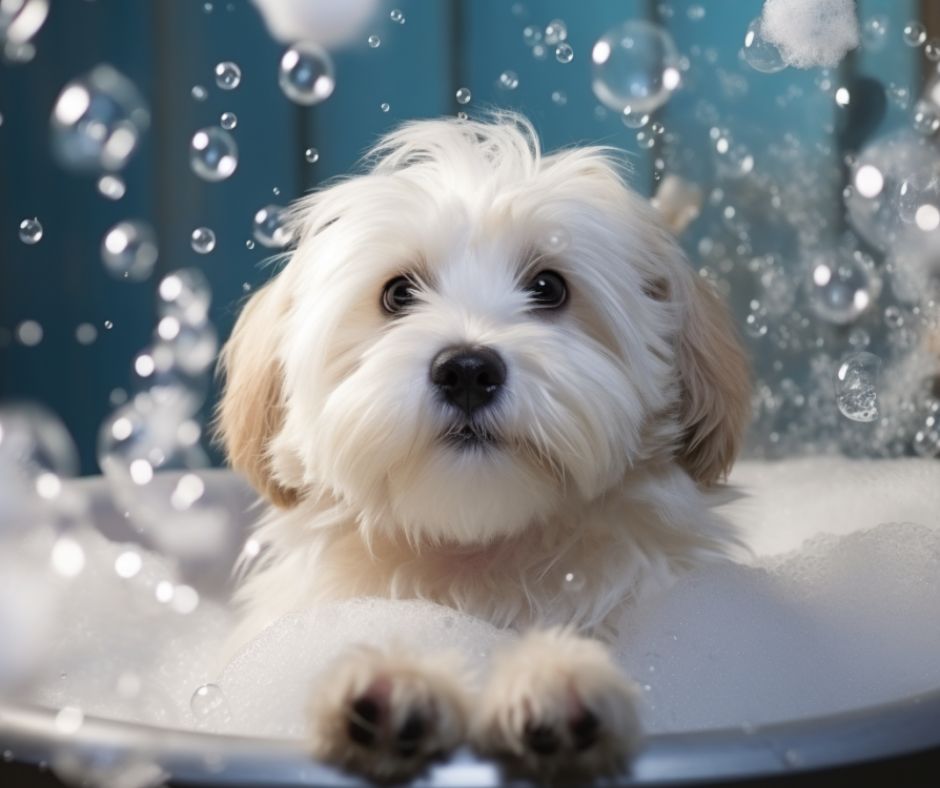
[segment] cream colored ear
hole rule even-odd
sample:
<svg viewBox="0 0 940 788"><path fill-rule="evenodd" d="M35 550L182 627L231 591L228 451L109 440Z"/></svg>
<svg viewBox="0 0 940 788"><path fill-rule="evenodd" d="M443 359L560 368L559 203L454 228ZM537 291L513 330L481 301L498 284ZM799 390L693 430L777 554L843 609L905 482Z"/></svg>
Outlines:
<svg viewBox="0 0 940 788"><path fill-rule="evenodd" d="M224 376L224 392L216 414L216 432L224 446L230 466L245 474L255 487L274 504L285 509L294 506L299 500L298 490L285 486L274 477L269 445L283 424L282 373L276 352L279 334L277 327L283 320L288 304L285 289L275 280L256 293L245 306L220 357L219 369Z"/></svg>
<svg viewBox="0 0 940 788"><path fill-rule="evenodd" d="M698 483L712 484L728 473L739 450L749 420L750 404L750 380L748 363L727 309L710 285L690 270L680 281L672 299L684 304L683 324L679 337L677 357L682 389L680 408L680 417L684 433L678 461Z"/></svg>

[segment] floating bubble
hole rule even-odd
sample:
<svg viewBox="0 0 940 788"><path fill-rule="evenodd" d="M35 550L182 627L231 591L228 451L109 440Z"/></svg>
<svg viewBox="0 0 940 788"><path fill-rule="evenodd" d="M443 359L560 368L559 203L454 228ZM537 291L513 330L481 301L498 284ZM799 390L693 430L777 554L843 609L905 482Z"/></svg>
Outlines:
<svg viewBox="0 0 940 788"><path fill-rule="evenodd" d="M138 147L141 136L149 126L150 118L146 105L133 83L109 65L99 65L86 75L68 83L57 98L51 118L53 150L60 163L67 168L79 171L121 170Z"/></svg>
<svg viewBox="0 0 940 788"><path fill-rule="evenodd" d="M24 244L31 245L35 245L42 239L43 233L43 227L37 217L22 219L19 225L19 238Z"/></svg>
<svg viewBox="0 0 940 788"><path fill-rule="evenodd" d="M838 252L817 256L811 266L808 288L810 303L817 316L828 322L839 325L850 323L867 310L879 293L880 285L876 275L873 262L860 251L850 253Z"/></svg>
<svg viewBox="0 0 940 788"><path fill-rule="evenodd" d="M319 151L315 148L312 147L305 150L304 155L305 160L309 163L316 163L319 159Z"/></svg>
<svg viewBox="0 0 940 788"><path fill-rule="evenodd" d="M232 90L238 87L241 83L242 73L240 68L236 63L229 61L218 62L214 69L215 80L218 87L223 90Z"/></svg>
<svg viewBox="0 0 940 788"><path fill-rule="evenodd" d="M504 89L509 90L514 90L518 87L519 81L518 75L514 71L508 70L501 73L499 77L499 86Z"/></svg>
<svg viewBox="0 0 940 788"><path fill-rule="evenodd" d="M546 27L544 33L544 42L548 45L555 46L567 40L568 32L565 22L556 18L550 22Z"/></svg>
<svg viewBox="0 0 940 788"><path fill-rule="evenodd" d="M193 693L190 702L190 708L199 725L213 727L220 724L224 724L230 717L229 706L222 690L218 685L209 683L201 686Z"/></svg>
<svg viewBox="0 0 940 788"><path fill-rule="evenodd" d="M845 359L839 367L836 374L836 397L839 410L846 417L857 422L872 422L879 418L878 395L882 363L879 357L871 353L863 351L851 355Z"/></svg>
<svg viewBox="0 0 940 788"><path fill-rule="evenodd" d="M912 118L912 124L915 131L925 136L931 136L940 130L940 108L932 103L927 101L920 101L916 104Z"/></svg>
<svg viewBox="0 0 940 788"><path fill-rule="evenodd" d="M888 26L888 20L886 16L882 15L877 15L866 20L862 26L862 38L863 46L873 51L878 51L882 49L886 41Z"/></svg>
<svg viewBox="0 0 940 788"><path fill-rule="evenodd" d="M556 60L561 63L566 64L572 62L574 55L572 47L566 43L561 43L556 47L555 52Z"/></svg>
<svg viewBox="0 0 940 788"><path fill-rule="evenodd" d="M643 127L649 122L650 116L648 113L642 113L629 106L624 108L621 117L622 121L627 128L638 129Z"/></svg>
<svg viewBox="0 0 940 788"><path fill-rule="evenodd" d="M16 337L19 342L25 346L30 347L36 346L42 341L43 335L43 330L41 325L37 322L33 320L25 320L18 325L16 331Z"/></svg>
<svg viewBox="0 0 940 788"><path fill-rule="evenodd" d="M379 36L373 34L368 37L367 41L369 48L378 48L381 44L381 40Z"/></svg>
<svg viewBox="0 0 940 788"><path fill-rule="evenodd" d="M403 12L399 9L392 9L390 13L390 17L391 21L397 24L404 24L406 20Z"/></svg>
<svg viewBox="0 0 940 788"><path fill-rule="evenodd" d="M905 44L912 47L918 47L924 44L927 38L927 34L925 26L920 21L911 21L903 27L902 36Z"/></svg>
<svg viewBox="0 0 940 788"><path fill-rule="evenodd" d="M225 180L236 171L238 163L238 148L232 136L223 129L216 127L207 127L196 132L193 136L190 147L190 165L194 173L205 181L215 182Z"/></svg>
<svg viewBox="0 0 940 788"><path fill-rule="evenodd" d="M665 104L680 82L680 57L671 36L659 26L643 21L630 21L605 33L595 44L592 50L593 71L592 86L594 93L604 105L621 113L627 107L638 113L652 112Z"/></svg>
<svg viewBox="0 0 940 788"><path fill-rule="evenodd" d="M390 110L390 104L387 102L382 102L380 105L380 111L384 113L388 113Z"/></svg>
<svg viewBox="0 0 940 788"><path fill-rule="evenodd" d="M211 290L205 276L196 269L190 268L175 271L164 277L157 288L157 312L162 317L170 316L178 318L180 321L195 325L202 323L208 319L208 313L211 302Z"/></svg>
<svg viewBox="0 0 940 788"><path fill-rule="evenodd" d="M193 99L200 102L205 101L208 96L208 92L204 86L198 85L194 85L191 90L191 95Z"/></svg>
<svg viewBox="0 0 940 788"><path fill-rule="evenodd" d="M98 332L95 326L89 323L81 323L76 327L75 336L77 342L82 345L91 345L97 338Z"/></svg>
<svg viewBox="0 0 940 788"><path fill-rule="evenodd" d="M462 87L457 90L455 95L456 99L459 104L464 105L470 102L472 95L470 89L465 87Z"/></svg>
<svg viewBox="0 0 940 788"><path fill-rule="evenodd" d="M253 237L264 246L270 248L282 248L291 242L290 230L285 226L286 213L284 207L272 204L259 209L254 216L253 225Z"/></svg>
<svg viewBox="0 0 940 788"><path fill-rule="evenodd" d="M192 231L191 238L191 246L193 250L199 254L207 254L212 252L216 246L216 237L213 230L207 227L198 227Z"/></svg>
<svg viewBox="0 0 940 788"><path fill-rule="evenodd" d="M940 61L940 38L934 38L928 41L927 41L924 47L924 54L926 58L932 62L936 62Z"/></svg>
<svg viewBox="0 0 940 788"><path fill-rule="evenodd" d="M537 27L530 25L523 28L523 40L527 46L532 47L540 43L543 39L543 32Z"/></svg>
<svg viewBox="0 0 940 788"><path fill-rule="evenodd" d="M566 106L568 99L566 92L561 90L557 90L552 92L551 99L554 104L558 106Z"/></svg>
<svg viewBox="0 0 940 788"><path fill-rule="evenodd" d="M139 282L149 277L158 258L158 250L155 235L152 228L145 222L135 220L121 222L113 226L104 237L101 248L102 259L108 272L117 279L128 279Z"/></svg>
<svg viewBox="0 0 940 788"><path fill-rule="evenodd" d="M100 177L97 182L97 188L100 194L106 198L112 200L119 200L126 194L126 186L123 180L119 176L107 174Z"/></svg>
<svg viewBox="0 0 940 788"><path fill-rule="evenodd" d="M335 84L333 64L327 52L319 46L311 43L299 43L286 50L281 59L279 73L279 84L285 95L293 102L304 105L313 105L322 102L332 94Z"/></svg>
<svg viewBox="0 0 940 788"><path fill-rule="evenodd" d="M220 125L224 130L229 131L236 128L238 120L236 114L232 112L224 112L220 117Z"/></svg>
<svg viewBox="0 0 940 788"><path fill-rule="evenodd" d="M761 21L758 17L750 23L746 31L742 53L743 60L752 68L763 73L774 73L788 67L777 47L761 36Z"/></svg>
<svg viewBox="0 0 940 788"><path fill-rule="evenodd" d="M0 43L8 45L19 45L28 43L40 29L47 18L49 7L49 0L9 0L0 3Z"/></svg>

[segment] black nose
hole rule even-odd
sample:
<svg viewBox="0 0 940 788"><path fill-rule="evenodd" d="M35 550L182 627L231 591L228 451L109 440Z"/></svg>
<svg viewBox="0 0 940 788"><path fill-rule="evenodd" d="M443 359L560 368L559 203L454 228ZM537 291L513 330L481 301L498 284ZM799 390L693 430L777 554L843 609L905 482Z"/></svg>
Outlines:
<svg viewBox="0 0 940 788"><path fill-rule="evenodd" d="M496 396L506 379L506 367L498 353L488 347L451 347L443 350L432 360L430 373L431 381L440 391L446 401L461 409L469 416L473 411L490 403Z"/></svg>

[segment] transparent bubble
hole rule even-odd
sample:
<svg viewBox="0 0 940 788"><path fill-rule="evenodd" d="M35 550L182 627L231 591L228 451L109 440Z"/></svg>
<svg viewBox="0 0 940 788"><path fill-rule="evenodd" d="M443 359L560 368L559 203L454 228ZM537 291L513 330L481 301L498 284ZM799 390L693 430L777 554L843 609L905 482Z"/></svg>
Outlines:
<svg viewBox="0 0 940 788"><path fill-rule="evenodd" d="M523 38L526 45L532 47L541 42L543 38L543 31L537 27L529 25L523 29Z"/></svg>
<svg viewBox="0 0 940 788"><path fill-rule="evenodd" d="M456 99L459 104L464 105L470 102L472 95L470 89L465 87L460 87L456 92Z"/></svg>
<svg viewBox="0 0 940 788"><path fill-rule="evenodd" d="M621 118L625 126L629 128L636 129L642 128L649 122L650 116L648 113L642 113L634 110L634 108L627 106L621 114Z"/></svg>
<svg viewBox="0 0 940 788"><path fill-rule="evenodd" d="M316 163L319 159L319 151L315 148L312 147L305 150L304 155L305 160L309 163Z"/></svg>
<svg viewBox="0 0 940 788"><path fill-rule="evenodd" d="M0 43L11 44L23 44L29 42L42 26L48 14L49 6L49 0L9 0L0 3Z"/></svg>
<svg viewBox="0 0 940 788"><path fill-rule="evenodd" d="M508 70L501 73L499 77L499 86L504 89L509 90L514 90L518 87L519 81L518 75L514 71Z"/></svg>
<svg viewBox="0 0 940 788"><path fill-rule="evenodd" d="M558 106L566 106L568 99L566 92L561 90L557 90L552 92L551 99L554 104Z"/></svg>
<svg viewBox="0 0 940 788"><path fill-rule="evenodd" d="M767 317L767 312L755 302L752 302L752 306L745 320L745 330L751 337L758 338L764 337L768 333L769 327Z"/></svg>
<svg viewBox="0 0 940 788"><path fill-rule="evenodd" d="M197 339L206 333L206 340L199 349L202 364L191 363L187 369L181 361L181 357L197 343L192 339L182 345L178 342L158 340L140 351L133 359L131 380L135 390L140 392L161 407L177 409L182 416L195 413L204 401L208 391L208 376L204 374L216 349L214 329L207 323L192 326L176 322L180 326L185 325L186 331ZM176 318L162 318L161 323L172 322Z"/></svg>
<svg viewBox="0 0 940 788"><path fill-rule="evenodd" d="M81 323L76 327L75 336L77 342L82 345L91 345L97 338L98 333L96 328L93 324L87 323Z"/></svg>
<svg viewBox="0 0 940 788"><path fill-rule="evenodd" d="M598 99L611 109L621 113L628 106L638 113L652 112L665 104L680 82L679 55L671 36L659 26L643 21L631 21L609 31L596 42L592 50L593 71L592 88Z"/></svg>
<svg viewBox="0 0 940 788"><path fill-rule="evenodd" d="M191 246L193 250L199 254L207 254L212 252L216 246L216 237L213 230L207 227L198 227L192 231L191 238Z"/></svg>
<svg viewBox="0 0 940 788"><path fill-rule="evenodd" d="M903 29L902 34L905 44L912 47L918 47L924 44L927 38L926 28L920 21L910 21Z"/></svg>
<svg viewBox="0 0 940 788"><path fill-rule="evenodd" d="M279 83L285 95L293 102L304 105L313 105L322 102L332 94L335 86L334 68L328 53L319 46L311 43L299 43L285 50L280 62Z"/></svg>
<svg viewBox="0 0 940 788"><path fill-rule="evenodd" d="M390 17L391 21L397 24L404 24L406 20L403 12L399 9L392 9L390 13Z"/></svg>
<svg viewBox="0 0 940 788"><path fill-rule="evenodd" d="M213 727L220 724L224 724L230 717L229 706L222 690L218 685L209 683L201 686L193 693L190 702L190 707L193 714L200 726Z"/></svg>
<svg viewBox="0 0 940 788"><path fill-rule="evenodd" d="M873 51L878 51L882 49L886 41L888 26L888 20L886 16L882 15L876 15L866 20L862 26L862 40L864 47Z"/></svg>
<svg viewBox="0 0 940 788"><path fill-rule="evenodd" d="M940 108L932 103L927 101L919 101L915 106L912 118L912 124L915 131L925 136L930 136L940 130Z"/></svg>
<svg viewBox="0 0 940 788"><path fill-rule="evenodd" d="M135 220L121 222L113 226L104 236L101 248L102 259L108 272L117 279L127 279L139 282L149 277L158 258L158 249L153 229L145 222Z"/></svg>
<svg viewBox="0 0 940 788"><path fill-rule="evenodd" d="M544 42L548 45L555 46L567 40L568 32L565 22L556 18L550 22L546 27L544 33Z"/></svg>
<svg viewBox="0 0 940 788"><path fill-rule="evenodd" d="M367 41L369 48L378 48L381 44L381 40L379 36L373 34L368 37Z"/></svg>
<svg viewBox="0 0 940 788"><path fill-rule="evenodd" d="M851 347L856 350L862 350L868 347L871 340L868 331L860 327L856 327L849 333L848 341Z"/></svg>
<svg viewBox="0 0 940 788"><path fill-rule="evenodd" d="M270 248L281 248L289 244L291 240L290 230L285 226L286 210L281 206L271 204L259 209L254 216L253 225L253 237L264 246Z"/></svg>
<svg viewBox="0 0 940 788"><path fill-rule="evenodd" d="M232 136L223 129L216 127L207 127L198 131L193 135L190 147L190 165L194 173L205 181L215 182L225 180L235 172L238 164L238 148Z"/></svg>
<svg viewBox="0 0 940 788"><path fill-rule="evenodd" d="M830 323L840 325L852 322L868 309L879 293L880 287L873 263L866 255L857 251L850 253L841 251L817 256L811 265L808 285L810 304L817 316Z"/></svg>
<svg viewBox="0 0 940 788"><path fill-rule="evenodd" d="M150 117L145 103L133 83L109 65L100 65L87 74L68 83L57 98L51 117L51 126L53 150L60 163L67 168L78 171L121 170L137 149L141 137L149 127Z"/></svg>
<svg viewBox="0 0 940 788"><path fill-rule="evenodd" d="M204 86L198 85L194 85L191 90L191 95L193 99L200 102L205 101L208 96L208 92Z"/></svg>
<svg viewBox="0 0 940 788"><path fill-rule="evenodd" d="M16 337L19 342L25 346L32 347L41 343L43 336L43 330L41 325L37 322L33 320L24 320L16 327Z"/></svg>
<svg viewBox="0 0 940 788"><path fill-rule="evenodd" d="M229 61L218 62L214 68L215 80L218 87L223 90L232 90L238 87L241 81L242 75L241 69L236 63Z"/></svg>
<svg viewBox="0 0 940 788"><path fill-rule="evenodd" d="M236 114L232 112L224 112L220 117L220 126L225 130L229 131L236 128L238 121Z"/></svg>
<svg viewBox="0 0 940 788"><path fill-rule="evenodd" d="M926 42L924 49L924 54L929 61L936 62L940 61L940 38L933 38Z"/></svg>
<svg viewBox="0 0 940 788"><path fill-rule="evenodd" d="M42 238L43 234L43 227L37 217L22 219L19 225L19 238L24 244L31 245L37 244Z"/></svg>
<svg viewBox="0 0 940 788"><path fill-rule="evenodd" d="M871 353L863 351L848 356L839 367L836 374L836 397L839 410L846 417L857 422L869 422L877 420L879 416L878 393L880 383L882 363L879 357Z"/></svg>
<svg viewBox="0 0 940 788"><path fill-rule="evenodd" d="M181 320L175 316L169 315L161 318L158 324L156 334L159 339L172 353L172 363L180 368L186 375L195 376L208 370L215 358L218 348L218 339L213 327L209 322L193 323Z"/></svg>
<svg viewBox="0 0 940 788"><path fill-rule="evenodd" d="M97 188L100 194L106 198L112 200L119 200L126 194L126 186L123 180L119 176L107 174L100 177L97 182Z"/></svg>
<svg viewBox="0 0 940 788"><path fill-rule="evenodd" d="M562 43L556 47L555 52L556 60L561 63L566 64L572 62L574 55L572 47L566 43Z"/></svg>
<svg viewBox="0 0 940 788"><path fill-rule="evenodd" d="M211 290L205 276L196 269L190 268L175 271L164 277L157 288L157 312L162 317L170 316L178 318L182 322L197 325L207 320L211 299Z"/></svg>
<svg viewBox="0 0 940 788"><path fill-rule="evenodd" d="M254 249L256 245L254 241L251 239L249 239L245 241L245 247L250 250Z"/></svg>
<svg viewBox="0 0 940 788"><path fill-rule="evenodd" d="M390 104L387 102L382 102L380 105L380 111L384 113L388 113L390 110Z"/></svg>
<svg viewBox="0 0 940 788"><path fill-rule="evenodd" d="M787 65L777 47L761 36L761 21L759 17L750 23L746 32L742 52L743 60L752 68L763 73L774 73L783 70Z"/></svg>

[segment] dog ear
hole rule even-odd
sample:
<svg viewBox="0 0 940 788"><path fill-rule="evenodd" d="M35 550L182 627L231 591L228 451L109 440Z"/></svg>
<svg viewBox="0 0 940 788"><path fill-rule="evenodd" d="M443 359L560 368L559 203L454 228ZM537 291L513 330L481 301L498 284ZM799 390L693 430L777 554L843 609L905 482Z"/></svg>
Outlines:
<svg viewBox="0 0 940 788"><path fill-rule="evenodd" d="M284 416L282 384L283 373L276 351L280 335L277 327L283 320L288 305L285 289L277 279L252 296L245 306L220 356L219 369L224 377L224 391L216 413L216 434L223 444L230 466L246 475L256 489L277 506L288 509L299 501L299 491L283 484L275 477L270 452L270 442L282 427Z"/></svg>
<svg viewBox="0 0 940 788"><path fill-rule="evenodd" d="M670 296L682 305L682 326L678 337L677 358L681 386L680 421L684 431L678 461L697 483L708 485L727 475L739 450L749 420L750 406L750 382L748 362L726 307L709 283L684 266L683 273Z"/></svg>

